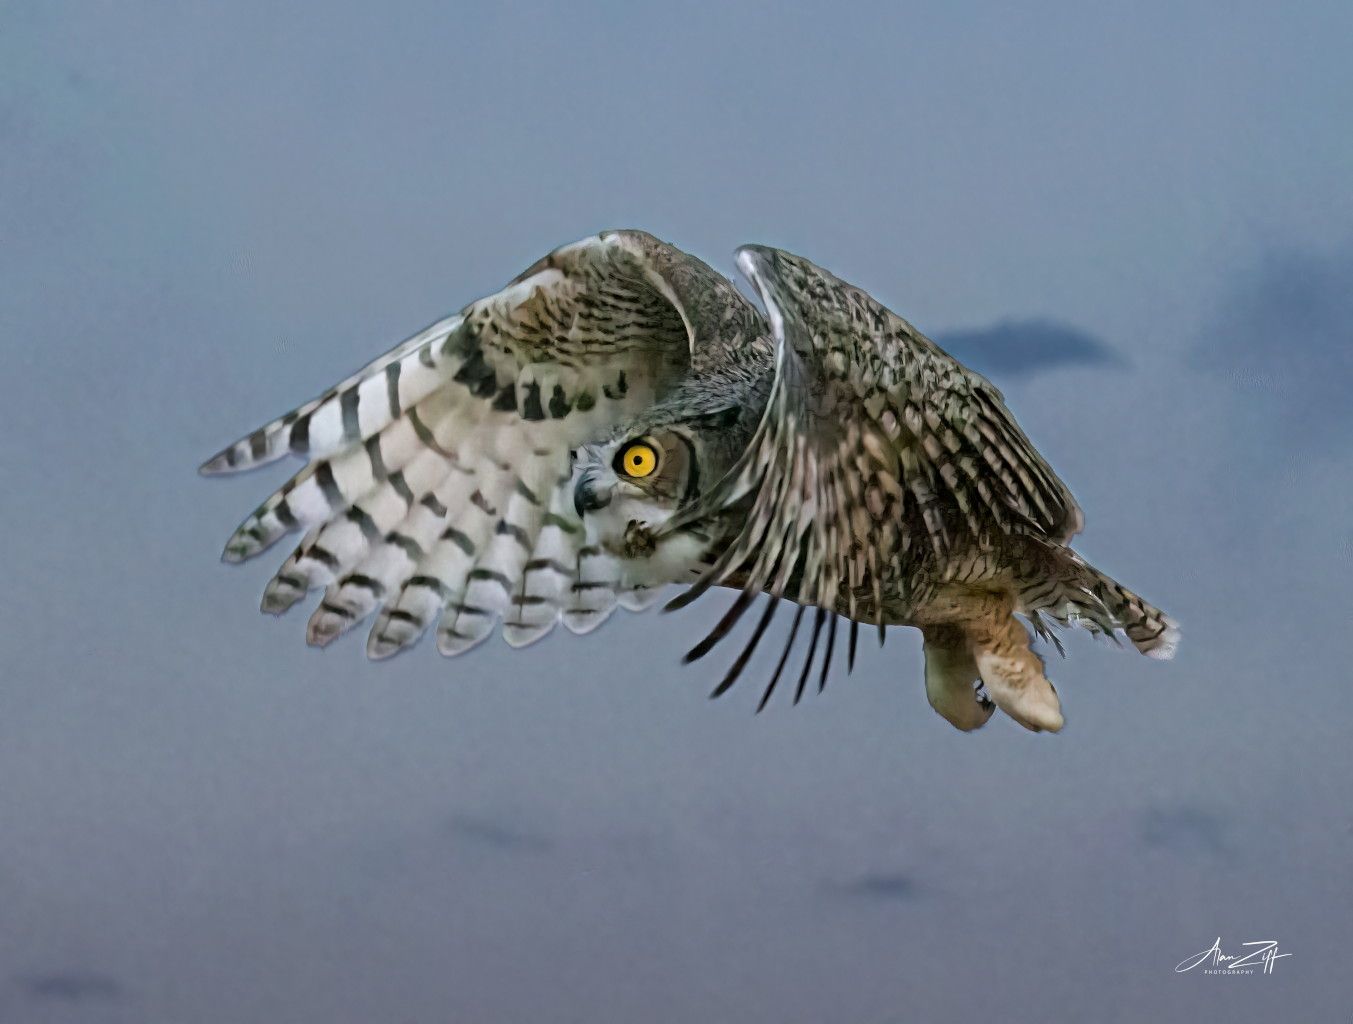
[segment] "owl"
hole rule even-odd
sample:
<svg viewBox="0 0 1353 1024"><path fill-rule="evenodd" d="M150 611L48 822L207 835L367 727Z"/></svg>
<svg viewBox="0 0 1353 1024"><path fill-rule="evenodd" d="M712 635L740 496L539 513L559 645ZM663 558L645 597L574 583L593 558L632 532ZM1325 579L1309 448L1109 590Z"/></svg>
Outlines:
<svg viewBox="0 0 1353 1024"><path fill-rule="evenodd" d="M814 672L821 691L832 667L839 623L847 625L847 669L853 666L860 627L915 626L923 636L925 694L934 709L960 730L980 728L998 708L1030 730L1056 731L1064 724L1058 696L1030 640L1072 625L1128 642L1152 658L1171 657L1179 632L1169 617L1092 566L1067 545L1084 521L1073 496L1015 422L999 391L863 291L799 256L759 245L740 248L735 259L762 309L705 263L639 230L607 231L555 250L497 292L430 326L314 399L230 445L201 467L204 474L229 474L296 454L306 465L244 520L225 546L227 563L253 558L292 532L303 538L263 590L262 610L281 614L317 589L323 592L308 624L308 643L322 646L371 618L366 651L375 660L400 652L432 629L441 654L462 654L500 628L508 644L525 647L561 621L576 634L592 631L617 607L644 610L671 584L688 585L667 607L685 606L715 586L737 591L725 614L686 657L698 660L736 629L744 640L712 694L722 694L741 676L779 610L793 608L792 621L757 710L785 677L797 703Z"/></svg>

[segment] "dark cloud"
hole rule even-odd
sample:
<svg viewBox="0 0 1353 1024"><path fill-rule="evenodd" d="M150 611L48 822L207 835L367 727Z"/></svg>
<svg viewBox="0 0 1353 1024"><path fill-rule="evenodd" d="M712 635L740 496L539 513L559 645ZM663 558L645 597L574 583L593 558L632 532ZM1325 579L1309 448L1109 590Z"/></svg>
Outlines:
<svg viewBox="0 0 1353 1024"><path fill-rule="evenodd" d="M834 891L846 897L858 898L876 902L908 902L917 898L921 890L914 878L902 873L873 873L862 875L834 886Z"/></svg>
<svg viewBox="0 0 1353 1024"><path fill-rule="evenodd" d="M1230 284L1190 357L1194 366L1222 377L1237 394L1248 418L1261 423L1254 415L1256 402L1275 415L1261 419L1265 429L1321 428L1310 440L1318 445L1320 436L1346 436L1353 422L1347 413L1347 394L1353 382L1353 240L1331 250L1280 249L1265 253Z"/></svg>
<svg viewBox="0 0 1353 1024"><path fill-rule="evenodd" d="M77 971L67 971L20 976L14 980L18 987L34 1000L69 1002L106 1001L119 998L125 994L125 988L113 978L93 972Z"/></svg>
<svg viewBox="0 0 1353 1024"><path fill-rule="evenodd" d="M505 852L529 854L540 854L549 851L553 844L548 838L539 833L515 827L493 818L485 816L458 814L451 817L447 827L454 840L465 845Z"/></svg>
<svg viewBox="0 0 1353 1024"><path fill-rule="evenodd" d="M1197 805L1153 806L1142 813L1139 825L1140 839L1143 845L1179 854L1217 860L1231 859L1234 849L1230 834L1230 823L1224 815Z"/></svg>
<svg viewBox="0 0 1353 1024"><path fill-rule="evenodd" d="M1009 376L1031 375L1065 366L1126 366L1126 360L1110 346L1090 333L1072 326L1045 319L1004 320L985 328L945 331L934 336L937 343L961 362L980 372Z"/></svg>

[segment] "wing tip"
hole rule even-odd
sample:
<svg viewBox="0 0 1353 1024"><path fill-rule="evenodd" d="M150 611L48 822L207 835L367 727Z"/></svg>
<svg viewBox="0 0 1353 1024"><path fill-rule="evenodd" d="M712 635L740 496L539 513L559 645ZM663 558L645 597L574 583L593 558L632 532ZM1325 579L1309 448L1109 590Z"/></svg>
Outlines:
<svg viewBox="0 0 1353 1024"><path fill-rule="evenodd" d="M305 589L278 577L274 577L265 588L260 604L260 609L263 613L280 616L304 598L306 593Z"/></svg>
<svg viewBox="0 0 1353 1024"><path fill-rule="evenodd" d="M225 545L221 554L221 561L228 564L239 564L249 560L262 552L271 546L271 542L267 543L260 542L258 538L250 533L247 523L235 531Z"/></svg>
<svg viewBox="0 0 1353 1024"><path fill-rule="evenodd" d="M368 638L365 650L367 658L372 661L384 661L411 645L407 642L392 638L377 629L373 629Z"/></svg>
<svg viewBox="0 0 1353 1024"><path fill-rule="evenodd" d="M351 624L351 616L345 618L343 614L321 604L312 615L307 625L306 642L308 646L322 649L328 646L346 631Z"/></svg>
<svg viewBox="0 0 1353 1024"><path fill-rule="evenodd" d="M199 475L208 477L213 476L229 474L238 468L232 459L232 454L234 450L234 445L217 453L197 467Z"/></svg>
<svg viewBox="0 0 1353 1024"><path fill-rule="evenodd" d="M548 623L533 624L524 626L512 623L503 623L501 632L505 643L513 649L520 649L537 643L550 633L556 622L552 620Z"/></svg>
<svg viewBox="0 0 1353 1024"><path fill-rule="evenodd" d="M491 623L490 628L474 633L463 633L452 628L442 627L438 628L436 635L436 644L438 652L445 657L455 657L468 652L481 644L492 635L493 629Z"/></svg>
<svg viewBox="0 0 1353 1024"><path fill-rule="evenodd" d="M198 474L207 477L233 474L255 469L279 460L292 451L285 438L268 433L268 427L257 431L217 452L198 467Z"/></svg>

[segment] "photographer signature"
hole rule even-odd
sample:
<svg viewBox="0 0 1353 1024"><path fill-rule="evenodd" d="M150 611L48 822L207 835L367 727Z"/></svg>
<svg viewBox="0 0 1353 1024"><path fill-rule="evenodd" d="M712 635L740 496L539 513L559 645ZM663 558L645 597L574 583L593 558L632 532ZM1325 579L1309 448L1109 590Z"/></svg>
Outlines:
<svg viewBox="0 0 1353 1024"><path fill-rule="evenodd" d="M1247 953L1230 955L1222 953L1219 936L1210 947L1178 964L1175 969L1177 973L1183 973L1203 965L1209 965L1211 969L1205 969L1203 973L1215 973L1219 971L1237 971L1251 974L1258 965L1264 974L1271 974L1276 960L1293 954L1279 952L1277 940L1266 940L1241 943L1245 947L1258 947Z"/></svg>

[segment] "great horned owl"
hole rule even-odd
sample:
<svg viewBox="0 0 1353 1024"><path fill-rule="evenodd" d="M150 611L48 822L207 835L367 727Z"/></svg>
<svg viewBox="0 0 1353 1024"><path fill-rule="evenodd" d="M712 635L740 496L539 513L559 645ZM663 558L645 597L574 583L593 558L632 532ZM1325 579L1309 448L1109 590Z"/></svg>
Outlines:
<svg viewBox="0 0 1353 1024"><path fill-rule="evenodd" d="M715 695L733 685L784 602L798 607L761 706L786 668L806 608L814 614L795 694L801 697L826 627L818 688L826 684L839 618L848 621L851 665L859 626L908 625L923 631L926 693L933 708L961 730L978 728L998 706L1030 730L1060 729L1060 702L1017 614L1054 643L1051 627L1075 624L1112 636L1120 629L1143 654L1171 656L1178 630L1167 616L1091 566L1066 545L1083 523L1074 498L1013 420L999 391L865 293L798 256L757 245L739 249L736 262L765 307L764 315L707 264L643 232L604 232L553 251L498 292L427 328L319 397L243 438L204 464L203 473L230 473L297 453L308 464L241 524L225 547L225 561L250 559L293 530L305 537L264 590L263 610L280 614L317 587L325 592L308 625L309 643L326 644L376 611L366 650L379 659L413 644L435 622L438 650L457 655L486 638L500 619L506 641L520 647L544 636L560 617L574 632L589 632L617 606L641 610L670 582L691 585L668 606L681 606L718 584L741 592L714 630L687 655L697 659L731 631L759 594L767 603Z"/></svg>

